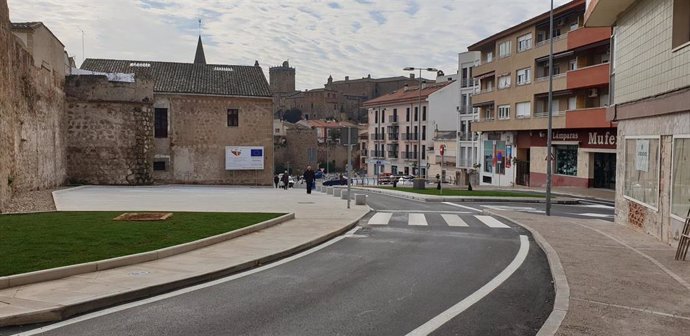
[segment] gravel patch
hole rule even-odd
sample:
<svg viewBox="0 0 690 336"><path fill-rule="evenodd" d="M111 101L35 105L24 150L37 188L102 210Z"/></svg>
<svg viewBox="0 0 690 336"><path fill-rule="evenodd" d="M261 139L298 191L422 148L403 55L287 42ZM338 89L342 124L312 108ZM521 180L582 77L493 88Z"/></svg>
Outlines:
<svg viewBox="0 0 690 336"><path fill-rule="evenodd" d="M52 194L55 189L49 189L47 190L30 191L22 193L14 194L12 198L7 205L6 209L4 209L4 213L17 213L40 212L55 211L56 209Z"/></svg>

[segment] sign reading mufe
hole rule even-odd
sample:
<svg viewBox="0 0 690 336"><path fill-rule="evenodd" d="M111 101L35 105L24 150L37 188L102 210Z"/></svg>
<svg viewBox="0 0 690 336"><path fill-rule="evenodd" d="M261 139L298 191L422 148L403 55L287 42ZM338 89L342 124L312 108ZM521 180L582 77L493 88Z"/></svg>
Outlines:
<svg viewBox="0 0 690 336"><path fill-rule="evenodd" d="M264 146L227 146L225 150L225 155L226 159L225 166L225 170L264 170Z"/></svg>
<svg viewBox="0 0 690 336"><path fill-rule="evenodd" d="M617 132L615 128L613 129L593 129L571 130L554 130L552 137L552 141L577 142L579 147L586 148L616 149L617 139ZM530 143L535 146L546 146L546 131L534 132Z"/></svg>

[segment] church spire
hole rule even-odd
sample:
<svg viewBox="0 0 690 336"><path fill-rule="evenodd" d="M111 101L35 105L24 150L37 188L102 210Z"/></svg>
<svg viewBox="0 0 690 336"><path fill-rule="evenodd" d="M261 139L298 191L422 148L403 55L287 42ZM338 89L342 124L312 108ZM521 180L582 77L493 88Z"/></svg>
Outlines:
<svg viewBox="0 0 690 336"><path fill-rule="evenodd" d="M203 48L202 39L201 41L201 36L199 36L198 43L195 56L194 63L195 64L206 64L205 54Z"/></svg>

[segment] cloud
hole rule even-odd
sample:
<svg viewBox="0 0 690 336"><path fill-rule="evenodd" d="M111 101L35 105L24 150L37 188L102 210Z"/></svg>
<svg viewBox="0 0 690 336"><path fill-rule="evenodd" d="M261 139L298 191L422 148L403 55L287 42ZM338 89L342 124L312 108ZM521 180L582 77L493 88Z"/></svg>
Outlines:
<svg viewBox="0 0 690 336"><path fill-rule="evenodd" d="M212 63L253 65L258 59L268 77L268 67L281 64L286 58L297 70L297 88L309 89L322 87L331 73L336 81L347 76L352 78L408 75L401 68L408 66L435 67L451 73L457 70L457 53L465 51L468 45L548 10L547 1L536 4L534 0L437 0L433 1L397 0L384 1L360 0L319 1L293 0L280 2L268 0L105 0L44 0L38 1L8 0L12 21L42 21L65 43L69 55L75 55L79 64L82 60L81 29L85 31L86 57L193 62L199 28L198 19L203 19L202 37L205 44L207 60ZM557 0L556 5L564 4L566 0Z"/></svg>

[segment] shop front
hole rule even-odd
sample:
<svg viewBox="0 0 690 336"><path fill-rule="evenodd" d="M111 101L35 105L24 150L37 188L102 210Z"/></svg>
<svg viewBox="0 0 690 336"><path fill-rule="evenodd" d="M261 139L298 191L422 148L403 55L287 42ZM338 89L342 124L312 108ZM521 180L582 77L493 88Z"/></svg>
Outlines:
<svg viewBox="0 0 690 336"><path fill-rule="evenodd" d="M615 128L607 128L603 129L562 129L553 131L552 140L553 176L552 186L563 186L589 188L615 189L616 161L616 146L618 142ZM529 185L535 187L546 187L547 159L547 130L521 132L518 135L518 148L529 151Z"/></svg>

